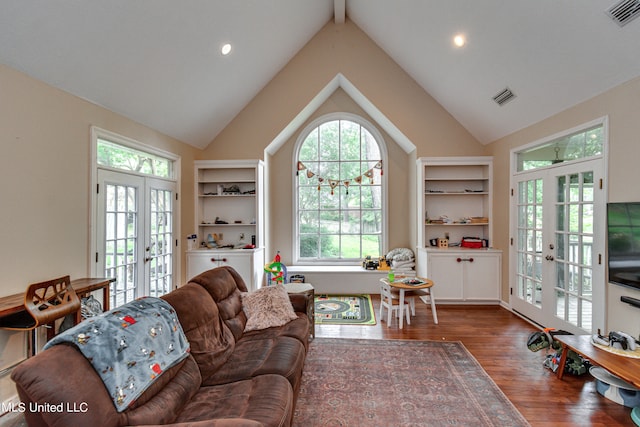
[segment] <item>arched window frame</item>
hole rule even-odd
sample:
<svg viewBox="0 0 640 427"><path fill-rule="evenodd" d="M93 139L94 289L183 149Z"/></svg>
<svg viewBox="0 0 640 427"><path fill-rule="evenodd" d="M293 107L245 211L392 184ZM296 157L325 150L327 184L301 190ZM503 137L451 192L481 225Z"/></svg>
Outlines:
<svg viewBox="0 0 640 427"><path fill-rule="evenodd" d="M379 130L372 124L360 116L351 113L339 112L321 116L309 123L299 134L294 148L293 159L293 187L294 191L293 200L293 240L292 244L293 250L294 264L299 265L311 264L316 265L360 265L363 257L355 258L303 258L300 253L300 243L299 198L300 182L297 173L306 173L306 170L299 170L300 151L303 144L311 132L322 124L337 120L345 120L353 122L365 129L372 135L378 146L380 153L381 168L374 171L374 179L379 182L381 190L381 206L379 210L381 215L380 231L380 253L373 254L363 253L363 256L370 255L374 257L385 254L387 250L388 234L388 174L384 167L387 163L387 150L385 141ZM330 183L325 182L321 186L321 191L331 191ZM348 177L341 177L342 180Z"/></svg>

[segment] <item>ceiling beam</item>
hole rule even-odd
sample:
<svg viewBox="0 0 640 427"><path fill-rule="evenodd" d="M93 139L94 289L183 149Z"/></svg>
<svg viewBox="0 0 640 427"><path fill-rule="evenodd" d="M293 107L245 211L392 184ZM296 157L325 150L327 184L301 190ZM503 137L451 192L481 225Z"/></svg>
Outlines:
<svg viewBox="0 0 640 427"><path fill-rule="evenodd" d="M336 24L342 24L345 22L346 12L346 0L334 0L334 20Z"/></svg>

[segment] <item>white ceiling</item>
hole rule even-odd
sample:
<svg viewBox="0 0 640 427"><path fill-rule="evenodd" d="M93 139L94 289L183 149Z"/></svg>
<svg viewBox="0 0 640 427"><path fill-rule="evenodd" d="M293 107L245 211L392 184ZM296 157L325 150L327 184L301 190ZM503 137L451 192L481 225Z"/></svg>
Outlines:
<svg viewBox="0 0 640 427"><path fill-rule="evenodd" d="M334 15L334 0L83 0L0 0L0 62L38 79L107 108L194 146L205 148L240 111ZM345 0L335 0L338 19L343 11L429 93L481 142L485 144L543 119L640 75L640 18L621 28L609 18L605 11L618 0L479 0ZM508 86L517 96L501 107L495 104L492 97ZM464 32L469 42L461 49L454 48L451 39L456 32ZM225 41L233 44L233 53L223 58L219 49Z"/></svg>

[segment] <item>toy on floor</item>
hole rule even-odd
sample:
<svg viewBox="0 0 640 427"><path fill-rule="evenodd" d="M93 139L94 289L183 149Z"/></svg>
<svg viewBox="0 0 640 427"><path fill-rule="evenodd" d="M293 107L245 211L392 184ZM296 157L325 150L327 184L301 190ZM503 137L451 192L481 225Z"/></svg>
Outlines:
<svg viewBox="0 0 640 427"><path fill-rule="evenodd" d="M543 362L543 366L555 372L557 371L561 359L562 347L560 343L553 338L556 335L570 335L569 332L552 328L546 328L542 331L538 331L533 333L528 337L527 346L531 351L536 352L546 348L554 350L552 353L548 354ZM567 356L564 372L578 376L586 373L591 365L589 362L573 351L569 349Z"/></svg>

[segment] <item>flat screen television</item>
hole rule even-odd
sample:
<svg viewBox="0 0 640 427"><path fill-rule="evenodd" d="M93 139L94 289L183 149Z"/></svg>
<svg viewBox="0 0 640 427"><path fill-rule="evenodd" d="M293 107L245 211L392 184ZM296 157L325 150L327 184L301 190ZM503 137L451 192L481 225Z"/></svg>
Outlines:
<svg viewBox="0 0 640 427"><path fill-rule="evenodd" d="M607 235L608 257L608 270L609 282L638 289L640 289L640 202L607 203Z"/></svg>

